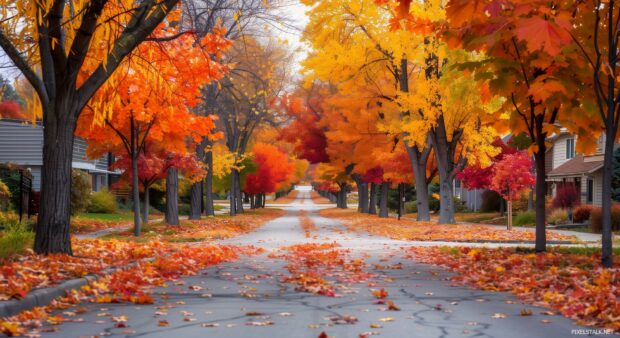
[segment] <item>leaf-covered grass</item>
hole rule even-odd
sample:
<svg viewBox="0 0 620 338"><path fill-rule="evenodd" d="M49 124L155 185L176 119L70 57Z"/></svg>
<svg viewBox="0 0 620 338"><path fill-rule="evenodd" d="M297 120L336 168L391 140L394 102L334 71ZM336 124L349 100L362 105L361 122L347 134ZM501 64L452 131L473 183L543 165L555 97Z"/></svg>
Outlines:
<svg viewBox="0 0 620 338"><path fill-rule="evenodd" d="M489 291L510 291L524 301L547 307L577 321L578 325L597 326L616 330L620 329L620 289L620 251L614 250L614 268L606 269L601 267L600 248L573 248L566 247L550 248L548 252L537 254L530 248L511 248L431 247L413 247L408 250L410 258L420 262L441 265L458 273L452 279L470 286Z"/></svg>
<svg viewBox="0 0 620 338"><path fill-rule="evenodd" d="M248 210L243 214L232 217L228 215L217 215L214 217L204 217L200 220L181 220L179 226L171 226L162 221L152 222L142 227L142 235L139 237L134 237L131 229L124 231L103 236L102 239L116 239L134 241L140 242L149 239L156 238L168 242L196 242L234 237L255 230L266 222L283 215L283 211L279 209L256 209L254 210Z"/></svg>

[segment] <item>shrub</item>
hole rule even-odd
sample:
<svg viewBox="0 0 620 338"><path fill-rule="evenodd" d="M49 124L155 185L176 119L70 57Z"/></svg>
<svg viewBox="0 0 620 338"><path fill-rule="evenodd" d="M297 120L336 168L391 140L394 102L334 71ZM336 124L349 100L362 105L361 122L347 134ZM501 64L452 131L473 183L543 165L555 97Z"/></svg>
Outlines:
<svg viewBox="0 0 620 338"><path fill-rule="evenodd" d="M26 251L32 245L34 238L34 233L28 229L27 225L19 222L18 216L14 214L0 213L0 224L5 229L0 232L0 258L5 259L17 254L20 254Z"/></svg>
<svg viewBox="0 0 620 338"><path fill-rule="evenodd" d="M10 205L11 193L8 187L5 183L0 180L0 210L4 211L8 210L8 209Z"/></svg>
<svg viewBox="0 0 620 338"><path fill-rule="evenodd" d="M482 212L495 212L500 210L500 205L501 197L496 191L487 190L482 193L481 198L482 199L480 208Z"/></svg>
<svg viewBox="0 0 620 338"><path fill-rule="evenodd" d="M405 212L408 213L417 213L417 200L413 200L415 201L411 201L405 202Z"/></svg>
<svg viewBox="0 0 620 338"><path fill-rule="evenodd" d="M117 213L117 204L115 195L106 189L102 189L101 191L95 192L90 195L90 203L86 209L88 212L95 213Z"/></svg>
<svg viewBox="0 0 620 338"><path fill-rule="evenodd" d="M440 200L434 197L429 196L429 210L435 212L439 211L440 207Z"/></svg>
<svg viewBox="0 0 620 338"><path fill-rule="evenodd" d="M548 215L547 219L548 223L556 225L566 223L568 220L568 214L566 210L562 209L555 209Z"/></svg>
<svg viewBox="0 0 620 338"><path fill-rule="evenodd" d="M454 208L455 212L466 212L470 211L467 207L465 201L461 200L459 197L455 196L453 198Z"/></svg>
<svg viewBox="0 0 620 338"><path fill-rule="evenodd" d="M602 212L601 208L593 208L591 211L591 215L590 219L591 227L592 232L596 233L600 233L602 230ZM611 209L612 226L612 230L616 231L620 229L620 205L613 205Z"/></svg>
<svg viewBox="0 0 620 338"><path fill-rule="evenodd" d="M565 184L558 187L556 194L552 202L552 206L555 208L568 209L575 207L580 204L580 197L574 184Z"/></svg>
<svg viewBox="0 0 620 338"><path fill-rule="evenodd" d="M535 224L535 219L536 215L535 212L531 211L527 211L525 212L520 213L514 218L513 222L515 226L522 226Z"/></svg>
<svg viewBox="0 0 620 338"><path fill-rule="evenodd" d="M81 212L85 211L88 206L91 189L91 179L89 174L84 171L80 170L73 170L72 173L71 200L71 213L75 215Z"/></svg>
<svg viewBox="0 0 620 338"><path fill-rule="evenodd" d="M590 205L582 205L578 207L573 211L573 221L576 223L582 223L589 220L590 218L593 207Z"/></svg>

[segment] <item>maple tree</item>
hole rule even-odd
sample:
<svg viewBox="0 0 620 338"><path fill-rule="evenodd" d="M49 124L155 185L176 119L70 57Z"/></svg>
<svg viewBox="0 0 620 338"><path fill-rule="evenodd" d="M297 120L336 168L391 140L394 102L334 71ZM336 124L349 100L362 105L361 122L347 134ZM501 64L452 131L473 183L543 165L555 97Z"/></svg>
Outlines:
<svg viewBox="0 0 620 338"><path fill-rule="evenodd" d="M582 97L584 107L594 107L597 123L584 133L580 141L593 142L597 140L602 128L605 137L604 144L604 158L602 188L602 261L604 267L613 267L613 241L611 208L612 204L613 154L618 136L618 130L620 123L620 98L618 84L619 69L617 63L620 58L620 53L618 49L619 42L615 37L617 30L617 23L620 16L620 7L614 0L606 1L576 1L571 24L567 29L568 33L578 48L577 52L581 57L581 61L585 64L583 72L587 75L585 82L592 95ZM585 118L584 113L581 117Z"/></svg>
<svg viewBox="0 0 620 338"><path fill-rule="evenodd" d="M137 49L138 55L129 57L108 82L96 93L93 102L81 116L76 134L85 138L89 142L88 155L96 158L106 152L112 152L129 158L131 162L132 194L134 205L134 234L140 236L139 173L138 160L141 153L163 149L172 154L165 157L175 158L174 154L185 154L194 147L188 146L188 140L193 143L200 142L204 136L214 139L220 136L212 132L215 127L213 116L196 116L189 109L197 104L201 86L211 81L221 78L227 70L227 66L214 61L210 55L217 55L231 44L228 40L221 38L222 30L217 30L197 41L191 36L184 35L166 43L147 42ZM178 179L175 166L171 165L167 167L168 176L167 221L172 224L178 224L178 211L176 203L175 183ZM113 102L109 113L100 120L100 110L107 108L109 102ZM154 67L158 70L154 74L150 67ZM167 32L167 26L158 28ZM194 75L198 73L203 74L200 78ZM182 59L176 56L184 54Z"/></svg>
<svg viewBox="0 0 620 338"><path fill-rule="evenodd" d="M78 117L93 95L108 79L122 62L140 43L144 41L176 6L179 0L150 1L104 0L73 2L70 8L65 0L15 1L0 2L0 14L4 19L0 24L0 46L32 86L37 95L33 97L34 114L42 113L44 128L42 183L40 210L36 230L35 251L44 254L59 252L72 253L69 235L72 146Z"/></svg>
<svg viewBox="0 0 620 338"><path fill-rule="evenodd" d="M496 113L496 128L501 131L509 128L513 134L525 133L531 140L530 152L534 155L536 166L536 226L537 232L536 251L546 250L545 227L545 196L546 192L545 171L546 137L559 132L558 123L580 134L587 130L592 121L589 117L589 110L579 103L579 98L588 98L586 87L579 85L583 78L579 71L584 64L574 57L578 51L568 32L573 7L565 2L556 4L543 1L532 1L525 3L518 1L502 2L498 1L478 2L455 0L449 2L446 7L448 29L446 39L451 46L484 53L482 59L462 64L463 68L473 70L478 83L487 85L491 94L506 98ZM585 136L578 146L588 150L594 143ZM500 10L504 6L519 10Z"/></svg>
<svg viewBox="0 0 620 338"><path fill-rule="evenodd" d="M493 177L490 186L490 188L500 194L508 203L508 230L512 230L512 201L516 198L520 197L523 191L531 187L535 182L534 176L531 172L532 162L529 156L521 151L516 153L506 155L493 166Z"/></svg>
<svg viewBox="0 0 620 338"><path fill-rule="evenodd" d="M244 191L250 195L251 201L253 207L264 207L265 194L276 192L280 185L288 181L293 178L295 167L294 163L288 159L288 155L280 150L275 146L263 143L255 143L250 151L253 155L252 161L256 164L256 171L249 174L245 181Z"/></svg>

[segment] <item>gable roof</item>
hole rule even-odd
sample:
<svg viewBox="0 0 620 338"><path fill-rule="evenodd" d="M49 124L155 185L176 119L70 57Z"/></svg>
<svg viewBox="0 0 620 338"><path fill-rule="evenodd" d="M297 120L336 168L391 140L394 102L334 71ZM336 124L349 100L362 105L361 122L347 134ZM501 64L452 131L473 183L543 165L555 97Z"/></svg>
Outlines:
<svg viewBox="0 0 620 338"><path fill-rule="evenodd" d="M564 163L558 167L550 171L546 176L574 176L584 174L590 174L602 168L603 166L603 160L601 156L600 160L598 157L586 157L582 154L578 154L572 159Z"/></svg>

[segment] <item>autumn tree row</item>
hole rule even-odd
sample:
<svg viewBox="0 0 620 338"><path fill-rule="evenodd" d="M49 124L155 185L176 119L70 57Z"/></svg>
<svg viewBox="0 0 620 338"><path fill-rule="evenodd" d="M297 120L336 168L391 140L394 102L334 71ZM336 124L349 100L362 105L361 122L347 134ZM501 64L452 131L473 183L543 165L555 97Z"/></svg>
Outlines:
<svg viewBox="0 0 620 338"><path fill-rule="evenodd" d="M311 155L319 165L315 178L342 192L352 179L363 189L364 184L411 182L410 174L415 184L419 220L429 220L428 183L436 171L440 188L439 223L454 223L453 184L455 176L467 166L487 167L499 150L491 144L496 136L505 134L524 135L529 139L529 152L535 159L536 251L545 251L545 160L548 138L564 127L578 135L580 151L591 152L602 131L606 133L603 193L604 202L603 265L611 265L610 191L612 151L617 137L619 92L616 85L618 53L616 33L620 13L614 1L572 1L436 0L416 1L358 0L345 2L330 0L305 0L305 4L312 8L304 37L313 49L304 64L305 82L296 95L306 104L301 113L293 113L301 121L319 121L315 129L294 137L300 154ZM320 156L314 156L320 143L326 145L326 152ZM401 157L410 166L393 168ZM363 180L370 172L373 179Z"/></svg>

